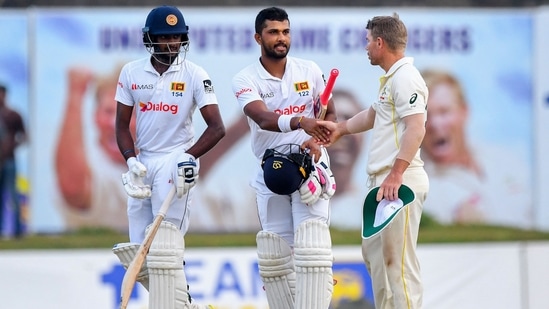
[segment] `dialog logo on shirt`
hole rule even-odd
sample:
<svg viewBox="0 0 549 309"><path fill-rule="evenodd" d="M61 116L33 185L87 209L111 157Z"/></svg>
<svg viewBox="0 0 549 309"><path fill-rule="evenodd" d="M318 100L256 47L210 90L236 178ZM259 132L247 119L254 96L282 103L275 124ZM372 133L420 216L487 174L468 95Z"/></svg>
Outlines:
<svg viewBox="0 0 549 309"><path fill-rule="evenodd" d="M238 97L244 93L251 92L252 92L252 89L250 88L243 88L241 89L235 93L236 98L240 98Z"/></svg>
<svg viewBox="0 0 549 309"><path fill-rule="evenodd" d="M291 105L287 107L279 109L275 109L274 112L278 114L285 115L297 114L302 113L305 111L306 107L306 105L304 104L299 106L295 105Z"/></svg>
<svg viewBox="0 0 549 309"><path fill-rule="evenodd" d="M143 112L169 112L172 114L177 114L178 110L178 105L174 104L171 105L163 102L158 103L146 102L148 103L139 102L140 111Z"/></svg>

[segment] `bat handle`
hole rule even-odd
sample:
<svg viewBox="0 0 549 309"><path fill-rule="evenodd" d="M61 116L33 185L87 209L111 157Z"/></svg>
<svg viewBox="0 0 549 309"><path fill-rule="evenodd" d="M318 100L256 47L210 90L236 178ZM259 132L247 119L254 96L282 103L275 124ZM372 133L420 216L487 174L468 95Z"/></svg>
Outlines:
<svg viewBox="0 0 549 309"><path fill-rule="evenodd" d="M324 91L321 95L320 100L323 105L327 105L328 104L328 100L332 92L335 81L339 74L339 70L335 68L334 68L330 71L330 75L326 84L325 90Z"/></svg>

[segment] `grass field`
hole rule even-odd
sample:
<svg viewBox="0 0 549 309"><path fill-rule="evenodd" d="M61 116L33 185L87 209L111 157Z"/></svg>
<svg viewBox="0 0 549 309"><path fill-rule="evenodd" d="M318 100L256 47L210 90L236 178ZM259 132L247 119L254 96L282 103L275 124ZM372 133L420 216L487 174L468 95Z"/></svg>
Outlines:
<svg viewBox="0 0 549 309"><path fill-rule="evenodd" d="M459 225L440 225L428 218L424 218L420 230L419 243L447 243L480 242L525 241L535 241L544 240L549 241L549 232L525 230L494 226L474 225L463 226ZM115 243L128 242L127 235L105 230L97 230L89 229L72 233L53 235L29 235L20 239L0 240L0 250L15 249L60 249L83 248L111 248ZM187 247L224 247L255 246L255 233L245 233L243 234L188 234L185 238ZM341 231L332 229L331 233L333 245L359 245L361 241L360 231Z"/></svg>

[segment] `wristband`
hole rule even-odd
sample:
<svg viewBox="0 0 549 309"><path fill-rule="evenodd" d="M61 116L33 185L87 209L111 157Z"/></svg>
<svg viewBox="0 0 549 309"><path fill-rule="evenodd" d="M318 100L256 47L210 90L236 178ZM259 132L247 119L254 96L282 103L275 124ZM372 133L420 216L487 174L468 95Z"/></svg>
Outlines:
<svg viewBox="0 0 549 309"><path fill-rule="evenodd" d="M124 151L123 151L122 155L125 157L127 154L131 153L135 153L135 150L133 149L128 149Z"/></svg>
<svg viewBox="0 0 549 309"><path fill-rule="evenodd" d="M297 129L301 129L302 128L301 125L301 121L303 120L304 116L301 116L298 121L297 125Z"/></svg>
<svg viewBox="0 0 549 309"><path fill-rule="evenodd" d="M281 132L285 132L284 133L293 131L292 130L290 124L292 118L294 118L290 115L280 115L278 119L278 126Z"/></svg>

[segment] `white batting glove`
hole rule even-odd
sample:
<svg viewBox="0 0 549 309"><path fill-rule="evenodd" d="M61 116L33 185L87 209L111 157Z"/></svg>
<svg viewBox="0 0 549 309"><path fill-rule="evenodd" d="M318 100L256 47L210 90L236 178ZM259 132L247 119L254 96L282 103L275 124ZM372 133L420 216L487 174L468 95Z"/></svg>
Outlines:
<svg viewBox="0 0 549 309"><path fill-rule="evenodd" d="M299 190L302 202L308 205L312 205L319 199L322 192L322 186L320 180L320 176L318 171L315 167L311 173L310 172L309 178L304 181L304 183L300 186ZM314 156L313 154L312 162L314 162Z"/></svg>
<svg viewBox="0 0 549 309"><path fill-rule="evenodd" d="M146 167L134 157L130 157L127 161L129 171L123 174L122 175L122 180L126 193L133 198L137 198L142 199L151 197L151 190L150 186L143 183L143 179L146 175L147 171Z"/></svg>
<svg viewBox="0 0 549 309"><path fill-rule="evenodd" d="M321 159L315 166L319 174L320 178L320 183L322 186L322 193L319 197L327 200L331 198L335 194L336 188L336 183L335 178L329 166L328 162L322 159L328 157L321 157Z"/></svg>
<svg viewBox="0 0 549 309"><path fill-rule="evenodd" d="M183 154L179 156L174 176L173 176L176 186L176 194L178 198L182 198L195 185L198 178L198 169L195 157L187 153L183 153Z"/></svg>

